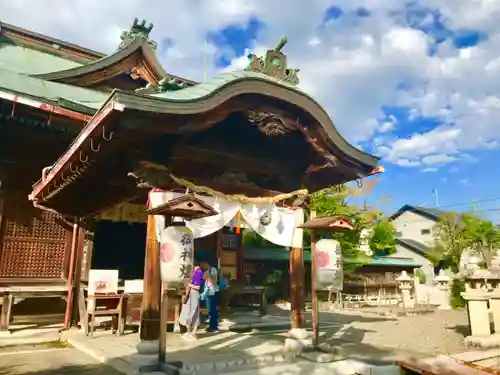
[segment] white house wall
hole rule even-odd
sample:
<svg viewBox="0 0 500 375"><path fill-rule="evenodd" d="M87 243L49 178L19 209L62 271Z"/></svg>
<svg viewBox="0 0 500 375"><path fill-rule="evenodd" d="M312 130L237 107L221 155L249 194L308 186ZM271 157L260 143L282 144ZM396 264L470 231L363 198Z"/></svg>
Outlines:
<svg viewBox="0 0 500 375"><path fill-rule="evenodd" d="M396 253L389 255L392 257L411 258L417 263L422 265L421 269L425 275L426 279L426 284L432 284L434 279L434 267L432 263L426 258L422 255L403 246L397 243L396 248Z"/></svg>
<svg viewBox="0 0 500 375"><path fill-rule="evenodd" d="M410 211L406 211L392 221L399 238L405 238L414 240L423 244L430 245L433 241L432 230L435 224L435 221ZM430 230L430 234L422 234L422 230Z"/></svg>

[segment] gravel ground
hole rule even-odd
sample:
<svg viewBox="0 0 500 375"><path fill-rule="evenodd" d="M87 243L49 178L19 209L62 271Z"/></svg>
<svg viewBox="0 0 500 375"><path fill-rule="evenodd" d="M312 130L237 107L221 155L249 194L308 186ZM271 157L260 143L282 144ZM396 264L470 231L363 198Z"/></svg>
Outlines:
<svg viewBox="0 0 500 375"><path fill-rule="evenodd" d="M367 308L348 310L336 310L332 312L321 311L320 316L320 326L337 325L339 327L323 328L324 339L336 346L351 344L352 350L369 352L373 355L382 350L416 355L421 354L425 356L431 355L457 353L469 350L464 344L464 339L468 334L468 319L466 310L435 311L416 315L397 317L393 315L401 309L393 308ZM273 315L289 315L291 311L273 309ZM310 323L310 312L306 312L306 318Z"/></svg>
<svg viewBox="0 0 500 375"><path fill-rule="evenodd" d="M467 334L468 324L467 312L463 310L437 311L425 314L400 317L396 319L387 319L372 321L354 318L350 323L345 324L341 330L333 336L342 340L353 341L376 347L383 347L424 354L446 354L466 351L468 347L464 346L464 338Z"/></svg>

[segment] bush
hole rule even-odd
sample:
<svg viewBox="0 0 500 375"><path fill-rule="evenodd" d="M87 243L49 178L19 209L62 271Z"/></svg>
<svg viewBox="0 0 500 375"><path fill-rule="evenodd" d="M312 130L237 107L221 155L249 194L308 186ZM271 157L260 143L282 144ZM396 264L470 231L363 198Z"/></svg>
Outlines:
<svg viewBox="0 0 500 375"><path fill-rule="evenodd" d="M454 279L452 283L451 290L451 305L453 309L462 308L466 306L466 301L462 298L461 293L466 291L465 290L465 282L464 280Z"/></svg>
<svg viewBox="0 0 500 375"><path fill-rule="evenodd" d="M419 280L420 285L421 284L425 284L426 282L426 276L423 270L421 269L417 269L415 273L415 274Z"/></svg>

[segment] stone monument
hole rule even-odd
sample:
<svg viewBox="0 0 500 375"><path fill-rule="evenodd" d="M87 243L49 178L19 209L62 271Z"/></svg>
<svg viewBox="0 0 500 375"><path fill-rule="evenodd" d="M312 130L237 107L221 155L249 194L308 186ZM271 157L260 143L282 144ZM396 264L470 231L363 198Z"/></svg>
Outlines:
<svg viewBox="0 0 500 375"><path fill-rule="evenodd" d="M445 274L445 270L441 269L438 275L435 279L435 281L440 292L440 303L438 307L439 310L451 310L450 299L450 284L451 278Z"/></svg>
<svg viewBox="0 0 500 375"><path fill-rule="evenodd" d="M402 294L402 306L404 309L411 308L415 308L415 300L411 296L411 292L412 288L413 278L409 276L405 270L403 270L400 276L396 278L400 290Z"/></svg>
<svg viewBox="0 0 500 375"><path fill-rule="evenodd" d="M461 294L467 304L467 309L469 317L470 332L470 336L466 337L466 343L471 345L483 347L496 347L500 346L500 264L498 257L495 257L492 262L492 268L488 270L479 267L475 257L471 257L465 273L465 291Z"/></svg>

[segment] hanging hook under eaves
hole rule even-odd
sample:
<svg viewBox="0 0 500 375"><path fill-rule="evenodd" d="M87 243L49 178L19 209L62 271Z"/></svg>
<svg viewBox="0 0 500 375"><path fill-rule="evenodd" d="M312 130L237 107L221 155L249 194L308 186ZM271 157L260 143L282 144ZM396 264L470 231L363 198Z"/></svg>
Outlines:
<svg viewBox="0 0 500 375"><path fill-rule="evenodd" d="M97 148L94 147L94 143L92 137L90 140L90 147L93 152L99 152L100 148L100 144L97 145Z"/></svg>
<svg viewBox="0 0 500 375"><path fill-rule="evenodd" d="M65 186L68 182L69 180L70 179L65 177L63 171L61 174L61 178L63 181Z"/></svg>
<svg viewBox="0 0 500 375"><path fill-rule="evenodd" d="M72 163L70 163L69 168L71 173L73 173L73 174L77 172L78 168L78 167L75 169L73 169L73 167Z"/></svg>
<svg viewBox="0 0 500 375"><path fill-rule="evenodd" d="M82 157L82 153L80 150L79 154L79 158L80 162L85 163L88 161L89 157L87 155L84 160Z"/></svg>
<svg viewBox="0 0 500 375"><path fill-rule="evenodd" d="M112 132L111 131L107 137L105 133L106 131L106 130L104 126L103 125L102 132L102 137L104 141L110 141L113 137L113 136L114 133Z"/></svg>

